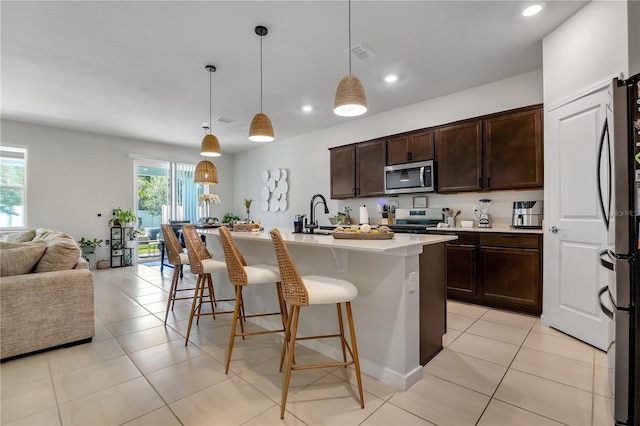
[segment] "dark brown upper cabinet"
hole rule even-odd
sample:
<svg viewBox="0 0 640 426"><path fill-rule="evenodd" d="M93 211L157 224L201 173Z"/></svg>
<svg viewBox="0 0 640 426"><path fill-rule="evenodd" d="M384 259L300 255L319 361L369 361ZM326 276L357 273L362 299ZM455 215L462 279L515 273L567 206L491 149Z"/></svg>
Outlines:
<svg viewBox="0 0 640 426"><path fill-rule="evenodd" d="M384 168L386 160L385 140L374 140L330 149L331 199L343 199L359 197L368 197L384 195Z"/></svg>
<svg viewBox="0 0 640 426"><path fill-rule="evenodd" d="M436 157L438 170L438 192L444 193L449 192L480 191L533 188L539 188L543 186L542 106L537 105L495 114L477 119L440 127L435 132Z"/></svg>
<svg viewBox="0 0 640 426"><path fill-rule="evenodd" d="M432 129L425 131L417 131L395 136L391 138L387 139L387 165L391 165L428 160L434 159L434 133Z"/></svg>
<svg viewBox="0 0 640 426"><path fill-rule="evenodd" d="M485 140L484 153L485 180L484 185L487 190L514 189L543 187L543 179L542 108L539 107L531 110L501 115L486 119L484 123Z"/></svg>
<svg viewBox="0 0 640 426"><path fill-rule="evenodd" d="M437 169L437 192L451 192L474 191L482 190L482 168L483 162L482 149L483 145L482 136L482 120L477 120L438 128L435 133L435 138Z"/></svg>

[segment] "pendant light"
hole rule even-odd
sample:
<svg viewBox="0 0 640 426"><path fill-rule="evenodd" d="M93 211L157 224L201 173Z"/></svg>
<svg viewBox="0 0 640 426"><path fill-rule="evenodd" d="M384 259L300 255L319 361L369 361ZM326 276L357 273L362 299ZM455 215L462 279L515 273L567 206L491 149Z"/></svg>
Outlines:
<svg viewBox="0 0 640 426"><path fill-rule="evenodd" d="M349 0L348 5L348 47L347 51L349 56L349 75L343 78L337 87L334 104L334 112L336 115L349 117L363 115L367 110L367 103L366 96L363 85L359 79L351 74L351 1Z"/></svg>
<svg viewBox="0 0 640 426"><path fill-rule="evenodd" d="M201 145L201 150L200 154L207 157L214 157L221 156L221 151L219 143L217 137L209 132L203 139ZM210 112L209 117L210 118L209 125L212 126L212 73L216 71L216 67L212 65L206 65L205 68L209 73L210 86L209 97L210 100L209 105ZM210 127L206 128L210 130Z"/></svg>
<svg viewBox="0 0 640 426"><path fill-rule="evenodd" d="M249 135L249 140L257 142L269 142L274 140L274 133L272 124L270 118L262 112L263 105L262 60L262 38L268 34L267 28L263 26L255 26L255 32L260 38L260 113L256 114L251 121Z"/></svg>
<svg viewBox="0 0 640 426"><path fill-rule="evenodd" d="M194 174L194 183L196 184L211 185L218 184L218 176L216 167L213 163L205 159L197 164ZM209 129L209 125L204 125L205 135ZM203 142L204 145L204 139Z"/></svg>

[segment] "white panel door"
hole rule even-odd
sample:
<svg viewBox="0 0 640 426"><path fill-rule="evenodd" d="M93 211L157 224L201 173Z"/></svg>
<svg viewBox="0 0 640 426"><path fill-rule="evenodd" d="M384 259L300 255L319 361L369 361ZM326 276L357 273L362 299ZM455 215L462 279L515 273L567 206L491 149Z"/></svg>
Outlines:
<svg viewBox="0 0 640 426"><path fill-rule="evenodd" d="M608 344L608 318L600 312L597 296L598 289L606 285L606 276L599 264L599 253L607 244L607 233L599 206L597 172L599 163L598 144L609 99L607 87L551 110L547 112L545 122L545 180L546 184L545 197L545 231L543 307L543 323L606 351Z"/></svg>

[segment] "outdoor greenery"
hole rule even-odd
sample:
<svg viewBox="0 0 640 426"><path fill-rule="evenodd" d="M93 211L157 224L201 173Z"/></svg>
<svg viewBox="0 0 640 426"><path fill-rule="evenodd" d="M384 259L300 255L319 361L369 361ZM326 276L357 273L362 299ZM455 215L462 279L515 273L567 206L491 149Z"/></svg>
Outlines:
<svg viewBox="0 0 640 426"><path fill-rule="evenodd" d="M23 191L19 189L5 187L5 188L0 189L0 213L12 216L16 216L20 214L16 210L16 206L23 206ZM0 183L3 185L24 185L24 164L11 162L4 163L4 161L1 168L0 166Z"/></svg>
<svg viewBox="0 0 640 426"><path fill-rule="evenodd" d="M167 177L159 176L138 176L138 201L139 199L138 209L146 211L151 217L151 226L154 226L154 218L161 216L163 205L168 205L168 190Z"/></svg>

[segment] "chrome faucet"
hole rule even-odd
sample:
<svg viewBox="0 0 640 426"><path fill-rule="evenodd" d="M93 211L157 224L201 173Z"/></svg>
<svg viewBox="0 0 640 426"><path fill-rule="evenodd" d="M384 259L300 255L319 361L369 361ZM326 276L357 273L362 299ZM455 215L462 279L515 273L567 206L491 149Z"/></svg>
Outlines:
<svg viewBox="0 0 640 426"><path fill-rule="evenodd" d="M322 194L316 194L312 196L310 203L310 214L309 223L307 223L307 219L305 218L304 226L308 233L313 233L315 229L319 227L317 219L315 219L315 207L319 204L324 204L324 213L329 215L329 210L326 203L326 200ZM314 204L315 198L320 198L321 200Z"/></svg>

